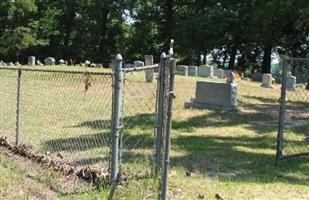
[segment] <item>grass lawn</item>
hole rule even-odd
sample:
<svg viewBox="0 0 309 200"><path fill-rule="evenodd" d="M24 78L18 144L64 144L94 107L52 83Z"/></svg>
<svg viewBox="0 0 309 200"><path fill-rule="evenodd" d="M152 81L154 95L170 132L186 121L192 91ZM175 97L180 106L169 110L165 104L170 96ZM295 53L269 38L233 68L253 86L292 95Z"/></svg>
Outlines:
<svg viewBox="0 0 309 200"><path fill-rule="evenodd" d="M279 166L275 166L276 138L280 91L280 86L276 85L274 90L263 88L257 83L238 80L238 88L240 109L235 111L184 109L184 103L194 97L196 80L223 81L218 79L212 80L208 79L176 76L176 97L174 107L170 180L170 199L215 199L216 193L229 199L309 199L309 158L299 158L280 162ZM110 77L92 77L92 85L88 91L84 92L84 76L43 75L39 73L25 73L23 78L22 111L21 129L23 142L34 146L36 150L56 156L60 153L65 159L78 165L91 164L106 167L108 163L108 131L110 127L111 103L112 94ZM153 151L153 130L155 119L154 112L156 85L144 83L143 73L129 73L126 77L124 96L123 167L123 172L150 172L151 158ZM287 119L289 123L287 135L289 140L285 154L297 153L308 150L309 124L309 92L299 88L297 92L288 94L288 111ZM14 140L16 72L0 70L0 135ZM153 199L156 195L156 180L150 179L134 180L116 189L115 199ZM27 179L27 169L5 155L0 154L0 172L6 175L0 177L0 191L9 191L10 186L20 184ZM106 199L111 189L103 187L99 190L90 189L86 192L76 192L66 193L55 190L52 197L63 199ZM35 181L40 180L41 187L50 187L49 172L43 171Z"/></svg>

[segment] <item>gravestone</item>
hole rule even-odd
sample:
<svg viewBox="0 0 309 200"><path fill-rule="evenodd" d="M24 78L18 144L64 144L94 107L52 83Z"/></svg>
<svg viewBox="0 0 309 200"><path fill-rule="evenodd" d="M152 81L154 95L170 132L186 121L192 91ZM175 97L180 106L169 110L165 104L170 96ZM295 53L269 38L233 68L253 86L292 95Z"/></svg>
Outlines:
<svg viewBox="0 0 309 200"><path fill-rule="evenodd" d="M208 77L213 78L214 76L214 68L213 66L203 65L201 66L199 66L198 69L198 76L204 77Z"/></svg>
<svg viewBox="0 0 309 200"><path fill-rule="evenodd" d="M4 62L0 65L4 66L8 66L8 64Z"/></svg>
<svg viewBox="0 0 309 200"><path fill-rule="evenodd" d="M51 57L49 57L44 60L45 65L55 65L55 58Z"/></svg>
<svg viewBox="0 0 309 200"><path fill-rule="evenodd" d="M214 68L214 76L219 78L223 78L224 76L224 71L223 70L218 68Z"/></svg>
<svg viewBox="0 0 309 200"><path fill-rule="evenodd" d="M145 78L147 83L152 83L154 80L154 69L148 69L146 70L145 71ZM154 60L152 55L145 55L145 65L148 66L153 65Z"/></svg>
<svg viewBox="0 0 309 200"><path fill-rule="evenodd" d="M196 85L196 91L195 98L185 104L186 107L202 108L217 107L231 108L235 108L238 106L237 99L237 84L235 83L231 84L225 83L218 83L203 81L198 81Z"/></svg>
<svg viewBox="0 0 309 200"><path fill-rule="evenodd" d="M37 59L33 56L29 56L28 59L28 65L31 66L35 66L36 60Z"/></svg>
<svg viewBox="0 0 309 200"><path fill-rule="evenodd" d="M90 67L95 68L96 68L96 64L95 63L91 63Z"/></svg>
<svg viewBox="0 0 309 200"><path fill-rule="evenodd" d="M13 62L9 62L8 65L8 66L12 66L13 67L14 66Z"/></svg>
<svg viewBox="0 0 309 200"><path fill-rule="evenodd" d="M17 60L17 63L16 61L14 65L17 66L21 66L21 65Z"/></svg>
<svg viewBox="0 0 309 200"><path fill-rule="evenodd" d="M188 76L188 66L180 65L179 64L176 68L176 73L177 75Z"/></svg>
<svg viewBox="0 0 309 200"><path fill-rule="evenodd" d="M230 72L226 77L226 83L230 84L234 84L235 82L235 74L232 72Z"/></svg>
<svg viewBox="0 0 309 200"><path fill-rule="evenodd" d="M296 91L296 77L291 75L290 74L287 78L286 85L286 90L289 91Z"/></svg>
<svg viewBox="0 0 309 200"><path fill-rule="evenodd" d="M88 67L90 67L91 63L89 60L86 60L85 62L85 66Z"/></svg>
<svg viewBox="0 0 309 200"><path fill-rule="evenodd" d="M188 66L188 76L197 76L197 72L198 70L197 66Z"/></svg>
<svg viewBox="0 0 309 200"><path fill-rule="evenodd" d="M267 88L274 88L272 84L273 81L272 74L266 73L267 74L263 74L262 79L262 85L260 86Z"/></svg>
<svg viewBox="0 0 309 200"><path fill-rule="evenodd" d="M134 61L133 66L134 67L144 67L144 62L142 61Z"/></svg>
<svg viewBox="0 0 309 200"><path fill-rule="evenodd" d="M63 66L66 65L67 65L67 63L64 59L60 59L59 62L59 64Z"/></svg>

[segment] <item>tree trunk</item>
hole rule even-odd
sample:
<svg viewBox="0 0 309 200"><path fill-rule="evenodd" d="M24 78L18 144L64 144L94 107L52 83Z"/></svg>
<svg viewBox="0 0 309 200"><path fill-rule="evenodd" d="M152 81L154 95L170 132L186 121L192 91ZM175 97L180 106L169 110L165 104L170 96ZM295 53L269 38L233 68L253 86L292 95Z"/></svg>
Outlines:
<svg viewBox="0 0 309 200"><path fill-rule="evenodd" d="M262 73L271 73L271 55L272 47L270 46L266 46L264 49L263 63L262 68Z"/></svg>
<svg viewBox="0 0 309 200"><path fill-rule="evenodd" d="M100 40L99 51L101 51L97 54L100 55L101 60L104 65L108 65L109 61L108 51L107 36L107 32L108 18L109 12L107 10L103 10L105 11L102 11L102 16L101 14L102 19L101 26Z"/></svg>
<svg viewBox="0 0 309 200"><path fill-rule="evenodd" d="M73 32L73 28L75 23L75 6L74 1L72 5L67 5L67 12L65 18L64 36L64 43L63 54L64 58L69 57L70 57L70 49L68 48L69 46L70 41L72 32Z"/></svg>
<svg viewBox="0 0 309 200"><path fill-rule="evenodd" d="M174 4L174 0L165 0L165 22L163 26L163 40L165 41L164 45L164 49L167 53L168 52L170 43L170 39L171 40L173 36L174 18L173 20L174 14L174 9L173 11Z"/></svg>
<svg viewBox="0 0 309 200"><path fill-rule="evenodd" d="M207 63L207 53L202 54L204 55L203 63L201 64L206 65Z"/></svg>
<svg viewBox="0 0 309 200"><path fill-rule="evenodd" d="M196 65L198 66L202 65L203 61L202 62L201 57L202 53L199 53L196 57Z"/></svg>
<svg viewBox="0 0 309 200"><path fill-rule="evenodd" d="M228 69L234 70L235 66L235 65L237 50L238 45L236 43L232 45L231 50L230 58L229 62Z"/></svg>

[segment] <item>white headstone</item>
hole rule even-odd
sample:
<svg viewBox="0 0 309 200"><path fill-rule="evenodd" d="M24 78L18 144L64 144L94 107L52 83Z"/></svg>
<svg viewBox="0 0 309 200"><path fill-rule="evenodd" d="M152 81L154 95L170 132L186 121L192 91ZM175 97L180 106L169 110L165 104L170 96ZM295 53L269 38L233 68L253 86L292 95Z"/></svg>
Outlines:
<svg viewBox="0 0 309 200"><path fill-rule="evenodd" d="M289 91L296 91L296 77L291 75L290 74L287 78L286 85L286 90Z"/></svg>
<svg viewBox="0 0 309 200"><path fill-rule="evenodd" d="M179 64L176 68L176 73L177 75L188 76L188 66L180 65Z"/></svg>
<svg viewBox="0 0 309 200"><path fill-rule="evenodd" d="M154 69L147 69L146 71L145 69L145 74L146 82L149 83L153 82L154 80ZM148 66L153 65L154 59L153 60L153 55L145 55L145 65Z"/></svg>
<svg viewBox="0 0 309 200"><path fill-rule="evenodd" d="M88 60L85 61L85 66L88 67L91 65L91 62Z"/></svg>
<svg viewBox="0 0 309 200"><path fill-rule="evenodd" d="M145 65L143 61L134 61L134 64L133 62L134 67L143 67Z"/></svg>
<svg viewBox="0 0 309 200"><path fill-rule="evenodd" d="M37 59L33 56L29 56L28 59L28 65L31 66L35 66L36 60Z"/></svg>
<svg viewBox="0 0 309 200"><path fill-rule="evenodd" d="M198 69L198 76L205 77L209 77L213 78L214 76L214 68L213 66L205 65L201 65L203 66L199 66Z"/></svg>
<svg viewBox="0 0 309 200"><path fill-rule="evenodd" d="M67 62L63 59L60 59L59 62L60 65L65 65L66 63Z"/></svg>
<svg viewBox="0 0 309 200"><path fill-rule="evenodd" d="M188 66L188 76L197 76L197 72L198 70L197 66Z"/></svg>
<svg viewBox="0 0 309 200"><path fill-rule="evenodd" d="M273 88L272 82L273 82L272 74L271 74L265 73L267 74L263 74L262 79L262 85L260 86L268 88Z"/></svg>

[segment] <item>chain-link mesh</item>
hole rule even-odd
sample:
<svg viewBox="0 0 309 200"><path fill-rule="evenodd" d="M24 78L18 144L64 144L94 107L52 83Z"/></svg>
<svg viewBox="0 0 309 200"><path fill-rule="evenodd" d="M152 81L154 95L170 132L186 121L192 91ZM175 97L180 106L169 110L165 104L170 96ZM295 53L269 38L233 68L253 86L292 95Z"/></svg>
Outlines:
<svg viewBox="0 0 309 200"><path fill-rule="evenodd" d="M123 95L123 107L122 114L123 118L122 123L123 126L121 135L122 137L121 151L122 167L123 171L128 171L140 173L150 173L152 168L153 162L154 136L156 121L156 104L157 82L157 75L156 73L152 82L147 82L146 79L145 70L139 71L125 71L125 75Z"/></svg>
<svg viewBox="0 0 309 200"><path fill-rule="evenodd" d="M0 130L0 137L6 137L12 143L16 142L31 147L33 151L50 158L80 169L90 165L105 169L110 167L121 168L120 173L125 175L124 177L136 175L146 177L151 174L154 164L157 131L162 127L161 149L162 171L163 166L166 119L168 109L167 104L169 84L169 68L166 66L164 85L160 84L158 76L158 64L141 68L123 69L124 79L120 88L116 87L116 72L98 72L82 70L71 71L54 69L16 68L0 68L0 81L1 85L0 108L1 113ZM122 101L121 108L121 127L116 127L120 132L119 156L120 165L113 165L113 156L118 155L110 147L116 135L112 121L116 111L115 98ZM163 92L162 111L158 109L158 95L160 86L165 88ZM152 192L159 188L154 188L152 183L149 183L149 188ZM117 89L122 91L122 97L115 95ZM162 115L161 125L158 122L158 115ZM19 133L18 142L16 138L16 133Z"/></svg>
<svg viewBox="0 0 309 200"><path fill-rule="evenodd" d="M301 59L286 59L286 84L285 111L285 122L285 129L283 135L283 156L293 156L298 155L309 154L309 60Z"/></svg>
<svg viewBox="0 0 309 200"><path fill-rule="evenodd" d="M23 69L21 76L20 101L20 143L31 146L36 151L62 160L75 166L96 165L107 168L109 159L109 145L108 138L110 131L110 127L112 96L112 77L111 73L72 72L66 71L37 71ZM17 71L0 70L1 92L0 102L1 116L1 136L9 136L9 140L14 140L15 133L16 111Z"/></svg>
<svg viewBox="0 0 309 200"><path fill-rule="evenodd" d="M18 74L17 70L14 70L0 69L0 136L7 137L9 140L14 141L15 139L15 129L16 120L17 88L17 80Z"/></svg>
<svg viewBox="0 0 309 200"><path fill-rule="evenodd" d="M275 138L278 125L279 109L279 102L281 90L281 85L277 81L273 80L272 88L262 87L262 83L253 81L243 80L237 80L238 92L239 115L242 121L250 126L255 127L262 132L272 132L273 138L273 143L275 143Z"/></svg>

